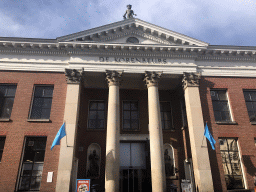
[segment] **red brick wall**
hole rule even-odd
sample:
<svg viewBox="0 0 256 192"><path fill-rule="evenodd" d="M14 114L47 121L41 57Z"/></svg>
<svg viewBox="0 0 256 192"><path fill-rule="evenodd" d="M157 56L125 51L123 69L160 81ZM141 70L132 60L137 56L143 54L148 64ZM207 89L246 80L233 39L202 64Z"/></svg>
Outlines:
<svg viewBox="0 0 256 192"><path fill-rule="evenodd" d="M256 136L256 125L252 125L250 122L245 102L243 93L243 89L249 89L256 90L256 78L235 78L213 77L203 77L200 82L200 90L202 105L204 120L208 122L209 129L213 134L216 141L216 151L209 149L210 160L212 170L214 185L216 191L226 191L226 186L219 145L218 140L219 136L220 137L238 138L238 143L240 148L241 160L242 161L245 174L245 181L250 189L254 187L252 178L254 173L256 172L256 148L254 144L254 139ZM211 89L226 89L227 91L233 119L237 124L235 125L224 125L216 124L215 121L210 92Z"/></svg>
<svg viewBox="0 0 256 192"><path fill-rule="evenodd" d="M48 73L26 72L0 72L0 83L10 83L17 84L17 86L10 122L0 122L0 135L6 137L2 160L0 164L0 191L14 191L18 174L25 136L47 136L43 173L40 191L55 192L59 155L59 146L55 146L51 152L50 147L59 129L63 122L65 104L66 90L66 84L65 75L61 73ZM47 84L54 85L53 97L50 118L51 122L46 123L36 122L29 122L27 121L30 108L34 84ZM46 182L48 172L54 171L53 183Z"/></svg>

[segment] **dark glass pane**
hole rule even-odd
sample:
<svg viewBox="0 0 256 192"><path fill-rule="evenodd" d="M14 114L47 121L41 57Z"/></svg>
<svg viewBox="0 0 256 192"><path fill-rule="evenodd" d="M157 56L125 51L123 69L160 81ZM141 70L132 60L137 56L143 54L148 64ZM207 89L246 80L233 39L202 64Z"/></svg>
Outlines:
<svg viewBox="0 0 256 192"><path fill-rule="evenodd" d="M52 100L52 98L43 98L43 106L41 107L46 108L51 108Z"/></svg>
<svg viewBox="0 0 256 192"><path fill-rule="evenodd" d="M42 171L43 169L43 163L35 163L33 167L33 170L36 171Z"/></svg>
<svg viewBox="0 0 256 192"><path fill-rule="evenodd" d="M131 114L131 119L138 119L138 112L136 111L132 111Z"/></svg>
<svg viewBox="0 0 256 192"><path fill-rule="evenodd" d="M246 101L251 101L250 92L244 92L244 96Z"/></svg>
<svg viewBox="0 0 256 192"><path fill-rule="evenodd" d="M124 111L123 114L123 118L126 119L130 119L130 111Z"/></svg>
<svg viewBox="0 0 256 192"><path fill-rule="evenodd" d="M40 189L41 177L32 177L31 180L30 189L33 190L39 190Z"/></svg>
<svg viewBox="0 0 256 192"><path fill-rule="evenodd" d="M161 121L162 129L165 129L165 121Z"/></svg>
<svg viewBox="0 0 256 192"><path fill-rule="evenodd" d="M33 150L45 150L46 144L46 139L44 138L36 138L35 142L34 143Z"/></svg>
<svg viewBox="0 0 256 192"><path fill-rule="evenodd" d="M11 96L14 97L15 95L16 89L16 85L12 85L14 86L8 86L8 90L7 91L6 96L10 96L9 97Z"/></svg>
<svg viewBox="0 0 256 192"><path fill-rule="evenodd" d="M229 112L222 111L221 113L222 121L230 121L231 117L230 119L230 115Z"/></svg>
<svg viewBox="0 0 256 192"><path fill-rule="evenodd" d="M1 161L1 160L3 152L4 151L0 150L0 163Z"/></svg>
<svg viewBox="0 0 256 192"><path fill-rule="evenodd" d="M168 102L162 102L162 111L171 111L170 103Z"/></svg>
<svg viewBox="0 0 256 192"><path fill-rule="evenodd" d="M50 113L51 109L50 108L48 109L42 109L41 119L49 119L50 117Z"/></svg>
<svg viewBox="0 0 256 192"><path fill-rule="evenodd" d="M33 107L30 118L33 119L40 119L41 117L42 109L41 108L37 108Z"/></svg>
<svg viewBox="0 0 256 192"><path fill-rule="evenodd" d="M30 148L32 147L26 147L24 155L23 162L33 162L34 160L35 152Z"/></svg>
<svg viewBox="0 0 256 192"><path fill-rule="evenodd" d="M35 154L34 162L43 162L44 161L44 157L45 151L43 150L41 151L36 151Z"/></svg>
<svg viewBox="0 0 256 192"><path fill-rule="evenodd" d="M90 106L89 109L92 110L96 110L97 108L97 103L93 102L90 102Z"/></svg>
<svg viewBox="0 0 256 192"><path fill-rule="evenodd" d="M123 105L123 109L126 110L130 110L130 103L128 102L124 102Z"/></svg>
<svg viewBox="0 0 256 192"><path fill-rule="evenodd" d="M163 116L164 114L164 120L166 120L170 121L171 119L171 113L169 112L164 112Z"/></svg>
<svg viewBox="0 0 256 192"><path fill-rule="evenodd" d="M164 112L161 112L161 120L164 120Z"/></svg>
<svg viewBox="0 0 256 192"><path fill-rule="evenodd" d="M212 100L220 100L218 98L217 91L210 91L211 96Z"/></svg>
<svg viewBox="0 0 256 192"><path fill-rule="evenodd" d="M44 102L44 98L34 98L33 105L33 107L36 107L41 108L43 106Z"/></svg>
<svg viewBox="0 0 256 192"><path fill-rule="evenodd" d="M138 103L136 102L132 102L131 105L131 110L136 110L137 112L138 108Z"/></svg>
<svg viewBox="0 0 256 192"><path fill-rule="evenodd" d="M53 93L53 87L44 87L43 93L43 97L52 97Z"/></svg>
<svg viewBox="0 0 256 192"><path fill-rule="evenodd" d="M89 119L96 119L97 111L90 111L89 115Z"/></svg>
<svg viewBox="0 0 256 192"><path fill-rule="evenodd" d="M32 174L32 176L42 176L42 171L33 171Z"/></svg>
<svg viewBox="0 0 256 192"><path fill-rule="evenodd" d="M123 120L123 124L125 125L123 125L125 129L129 129L130 127L130 120Z"/></svg>
<svg viewBox="0 0 256 192"><path fill-rule="evenodd" d="M6 118L10 118L13 105L14 99L15 98L5 98L5 101L3 105L3 110L1 116L1 117Z"/></svg>
<svg viewBox="0 0 256 192"><path fill-rule="evenodd" d="M249 111L253 111L254 110L253 106L253 102L246 102L247 110ZM256 108L255 109L256 111Z"/></svg>
<svg viewBox="0 0 256 192"><path fill-rule="evenodd" d="M214 111L215 119L217 121L221 121L222 120L221 116L221 112L219 111Z"/></svg>
<svg viewBox="0 0 256 192"><path fill-rule="evenodd" d="M131 120L131 128L134 129L138 129L139 127L138 120Z"/></svg>
<svg viewBox="0 0 256 192"><path fill-rule="evenodd" d="M220 110L223 111L229 111L228 104L227 102L220 102L219 107L220 105Z"/></svg>
<svg viewBox="0 0 256 192"><path fill-rule="evenodd" d="M99 111L97 112L98 116L98 119L104 119L104 111Z"/></svg>
<svg viewBox="0 0 256 192"><path fill-rule="evenodd" d="M256 102L253 102L253 111L256 111Z"/></svg>
<svg viewBox="0 0 256 192"><path fill-rule="evenodd" d="M212 101L213 106L213 110L216 111L220 111L221 108L219 104L219 101Z"/></svg>
<svg viewBox="0 0 256 192"><path fill-rule="evenodd" d="M251 97L252 101L256 101L256 92L250 92Z"/></svg>
<svg viewBox="0 0 256 192"><path fill-rule="evenodd" d="M30 185L30 177L21 177L20 185L19 186L19 190L29 190L30 188L29 189Z"/></svg>
<svg viewBox="0 0 256 192"><path fill-rule="evenodd" d="M227 100L226 93L226 91L218 91L219 100Z"/></svg>
<svg viewBox="0 0 256 192"><path fill-rule="evenodd" d="M171 129L171 122L169 121L165 121L165 129Z"/></svg>
<svg viewBox="0 0 256 192"><path fill-rule="evenodd" d="M250 121L256 121L256 117L254 112L252 111L248 111L248 113Z"/></svg>
<svg viewBox="0 0 256 192"><path fill-rule="evenodd" d="M99 102L98 105L98 110L104 110L105 108L105 106L103 102Z"/></svg>
<svg viewBox="0 0 256 192"><path fill-rule="evenodd" d="M2 97L6 96L7 88L7 86L6 85L2 85L1 87L0 85L0 97Z"/></svg>
<svg viewBox="0 0 256 192"><path fill-rule="evenodd" d="M96 120L89 120L89 128L96 128Z"/></svg>
<svg viewBox="0 0 256 192"><path fill-rule="evenodd" d="M36 86L35 89L34 96L37 97L43 97L44 87L40 86Z"/></svg>
<svg viewBox="0 0 256 192"><path fill-rule="evenodd" d="M97 128L103 129L104 127L104 120L98 120L98 127Z"/></svg>

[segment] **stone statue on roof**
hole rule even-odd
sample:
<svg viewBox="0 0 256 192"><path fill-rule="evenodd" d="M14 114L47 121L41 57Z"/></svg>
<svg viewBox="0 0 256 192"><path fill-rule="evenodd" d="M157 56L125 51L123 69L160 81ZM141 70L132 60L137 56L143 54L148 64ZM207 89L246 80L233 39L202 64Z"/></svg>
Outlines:
<svg viewBox="0 0 256 192"><path fill-rule="evenodd" d="M130 5L127 5L127 9L123 17L125 19L126 19L126 15L127 15L127 19L133 18L133 15L136 16L138 15L134 14L133 10L131 10L132 5L128 4Z"/></svg>

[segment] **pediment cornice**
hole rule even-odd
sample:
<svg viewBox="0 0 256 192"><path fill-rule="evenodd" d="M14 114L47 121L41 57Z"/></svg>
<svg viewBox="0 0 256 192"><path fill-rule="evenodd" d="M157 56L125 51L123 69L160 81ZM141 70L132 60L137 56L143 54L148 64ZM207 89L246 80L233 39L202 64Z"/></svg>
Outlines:
<svg viewBox="0 0 256 192"><path fill-rule="evenodd" d="M106 39L117 34L122 33L126 33L127 30L139 31L144 33L151 37L153 36L154 37L162 40L163 41L169 42L169 44L189 45L204 46L208 46L209 44L204 42L187 36L167 29L158 26L141 20L140 19L132 18L133 19L128 19L107 25L91 29L76 33L56 38L59 41L100 41L100 40L105 38Z"/></svg>

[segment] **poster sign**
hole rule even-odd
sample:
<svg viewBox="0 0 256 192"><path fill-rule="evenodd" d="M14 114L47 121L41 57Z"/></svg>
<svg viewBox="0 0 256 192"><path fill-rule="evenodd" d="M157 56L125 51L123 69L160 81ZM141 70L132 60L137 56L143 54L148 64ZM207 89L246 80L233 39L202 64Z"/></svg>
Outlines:
<svg viewBox="0 0 256 192"><path fill-rule="evenodd" d="M181 183L182 192L192 192L191 185L191 183Z"/></svg>
<svg viewBox="0 0 256 192"><path fill-rule="evenodd" d="M76 192L90 192L90 179L77 179L77 183Z"/></svg>

